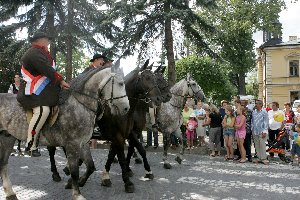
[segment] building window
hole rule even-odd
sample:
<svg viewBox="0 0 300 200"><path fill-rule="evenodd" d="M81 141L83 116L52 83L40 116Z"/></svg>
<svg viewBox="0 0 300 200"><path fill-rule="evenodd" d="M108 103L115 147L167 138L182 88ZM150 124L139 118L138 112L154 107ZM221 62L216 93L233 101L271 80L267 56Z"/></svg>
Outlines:
<svg viewBox="0 0 300 200"><path fill-rule="evenodd" d="M290 99L292 104L295 100L299 100L300 95L300 91L290 91ZM298 106L297 104L296 108Z"/></svg>
<svg viewBox="0 0 300 200"><path fill-rule="evenodd" d="M299 60L290 60L289 62L289 66L290 76L299 76Z"/></svg>

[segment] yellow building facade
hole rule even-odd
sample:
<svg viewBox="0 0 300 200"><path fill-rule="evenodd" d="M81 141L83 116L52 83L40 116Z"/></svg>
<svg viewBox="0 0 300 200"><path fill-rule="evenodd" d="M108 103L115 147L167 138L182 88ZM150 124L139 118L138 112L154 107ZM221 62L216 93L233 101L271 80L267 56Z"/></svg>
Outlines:
<svg viewBox="0 0 300 200"><path fill-rule="evenodd" d="M258 57L257 62L258 90L259 90L258 99L262 100L266 104L272 103L274 101L278 101L280 108L283 108L283 105L286 101L291 103L295 100L300 99L300 75L299 71L300 55L300 40L294 36L290 36L290 40L287 42L282 42L281 39L275 38L271 39L259 47L257 50Z"/></svg>

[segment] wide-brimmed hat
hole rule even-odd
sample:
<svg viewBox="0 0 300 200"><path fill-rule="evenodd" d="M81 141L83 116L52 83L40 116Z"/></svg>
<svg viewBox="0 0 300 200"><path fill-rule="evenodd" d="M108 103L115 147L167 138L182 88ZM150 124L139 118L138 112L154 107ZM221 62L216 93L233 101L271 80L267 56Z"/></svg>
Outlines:
<svg viewBox="0 0 300 200"><path fill-rule="evenodd" d="M46 33L45 32L37 31L33 36L29 38L29 41L32 42L36 41L37 39L44 38L48 38L50 40L53 38Z"/></svg>
<svg viewBox="0 0 300 200"><path fill-rule="evenodd" d="M102 58L105 60L107 59L107 57L101 54L95 54L91 60L90 61L90 62L94 62L95 59Z"/></svg>
<svg viewBox="0 0 300 200"><path fill-rule="evenodd" d="M109 62L109 61L113 62L114 60L112 58L106 57L105 62Z"/></svg>

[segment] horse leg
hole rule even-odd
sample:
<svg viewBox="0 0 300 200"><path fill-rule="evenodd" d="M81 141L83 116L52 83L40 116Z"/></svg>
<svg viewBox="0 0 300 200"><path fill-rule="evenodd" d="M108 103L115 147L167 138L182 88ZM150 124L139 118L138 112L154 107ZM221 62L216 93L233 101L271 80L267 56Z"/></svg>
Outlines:
<svg viewBox="0 0 300 200"><path fill-rule="evenodd" d="M8 160L10 155L13 149L14 144L16 139L12 136L8 134L3 131L3 132L0 133L0 176L3 182L4 194L5 192L6 198L8 200L16 200L18 199L15 193L12 188L12 184L8 175L8 168L7 170Z"/></svg>
<svg viewBox="0 0 300 200"><path fill-rule="evenodd" d="M47 145L47 149L49 154L51 166L52 177L53 181L58 182L62 181L61 180L61 178L57 170L57 168L55 162L55 157L56 147L48 146Z"/></svg>
<svg viewBox="0 0 300 200"><path fill-rule="evenodd" d="M63 170L65 174L65 175L69 176L70 175L70 171L67 163L65 167ZM66 150L65 147L62 147L62 151L63 150L66 157L67 158ZM70 189L69 187L68 189ZM67 189L67 188L66 187L66 189Z"/></svg>
<svg viewBox="0 0 300 200"><path fill-rule="evenodd" d="M79 179L79 163L80 151L78 151L78 149L80 150L80 145L76 143L68 143L65 147L66 149L68 162L72 180L72 187L73 191L72 192L72 196L73 200L85 200L85 199L81 194L80 192L78 183Z"/></svg>
<svg viewBox="0 0 300 200"><path fill-rule="evenodd" d="M183 158L184 150L183 139L181 130L178 128L175 133L175 135L178 139L179 137L179 147L180 151L177 155L175 159L179 164L181 164L183 159L182 156Z"/></svg>
<svg viewBox="0 0 300 200"><path fill-rule="evenodd" d="M164 150L163 157L164 165L162 166L166 169L171 169L172 167L170 163L168 161L168 150L170 142L170 134L163 133L163 146Z"/></svg>
<svg viewBox="0 0 300 200"><path fill-rule="evenodd" d="M142 160L139 158L134 148L133 150L133 158L135 158L135 163L138 164L142 164Z"/></svg>
<svg viewBox="0 0 300 200"><path fill-rule="evenodd" d="M130 168L130 162L132 155L133 157L134 151L134 143L133 143L131 138L129 138L128 143L129 141L128 151L126 159L127 163L126 161L127 167L127 173L129 177L132 177L134 175L131 169ZM130 135L132 135L131 133Z"/></svg>
<svg viewBox="0 0 300 200"><path fill-rule="evenodd" d="M116 148L116 152L118 157L119 163L121 167L122 171L122 175L123 181L125 184L125 192L129 193L133 193L135 189L134 186L135 185L131 182L127 173L127 166L124 151L124 143L116 143L116 145L115 146L113 142L112 147L115 148Z"/></svg>
<svg viewBox="0 0 300 200"><path fill-rule="evenodd" d="M66 176L69 176L70 175L70 171L68 165L68 163L63 170ZM63 150L66 157L67 158L65 147L62 146L62 150ZM79 159L79 166L81 166L83 162L83 160L81 159ZM67 188L65 189L69 189L71 188ZM71 185L71 182L70 183Z"/></svg>
<svg viewBox="0 0 300 200"><path fill-rule="evenodd" d="M144 167L146 171L145 174L146 172L145 178L154 179L154 176L150 168L150 166L147 159L146 155L146 151L143 146L138 140L136 136L137 135L131 134L130 137L130 141L132 141L133 145L134 146L135 146L139 153L142 157L144 165Z"/></svg>
<svg viewBox="0 0 300 200"><path fill-rule="evenodd" d="M17 151L18 149L18 154L21 155L22 155L21 144L21 140L17 140L18 142Z"/></svg>
<svg viewBox="0 0 300 200"><path fill-rule="evenodd" d="M80 177L79 182L79 186L82 187L84 186L87 180L94 171L96 170L93 159L91 155L90 148L89 146L85 144L85 145L82 146L81 153L81 159L79 161L79 166L81 166L82 162L84 162L86 166L86 171L84 175Z"/></svg>
<svg viewBox="0 0 300 200"><path fill-rule="evenodd" d="M109 173L111 165L113 162L116 155L116 151L115 150L112 146L111 144L110 148L107 161L106 160L105 168L102 173L101 176L102 181L101 184L103 186L110 187L112 183L111 182L109 175Z"/></svg>

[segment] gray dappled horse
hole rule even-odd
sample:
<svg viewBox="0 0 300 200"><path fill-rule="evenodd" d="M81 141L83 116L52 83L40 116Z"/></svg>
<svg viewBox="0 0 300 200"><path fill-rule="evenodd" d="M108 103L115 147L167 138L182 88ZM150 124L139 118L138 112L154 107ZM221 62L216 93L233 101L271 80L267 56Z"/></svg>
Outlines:
<svg viewBox="0 0 300 200"><path fill-rule="evenodd" d="M182 124L182 110L184 106L187 97L195 97L195 98L203 101L205 97L203 92L201 88L192 78L188 73L186 78L176 83L171 89L172 98L167 102L161 104L160 108L157 113L157 118L156 118L159 129L163 134L163 145L164 151L163 156L164 164L164 168L169 169L172 167L168 161L168 150L170 143L170 137L171 133L175 133L176 137L180 138L180 151L175 159L180 165L182 161L182 156L184 152L184 147L182 139L182 134L180 128Z"/></svg>
<svg viewBox="0 0 300 200"><path fill-rule="evenodd" d="M104 118L100 122L100 130L102 134L102 138L92 137L96 139L104 139L112 141L124 136L127 140L128 138L129 146L128 152L131 152L130 149L136 147L143 158L146 173L145 177L154 179L146 157L146 151L138 139L145 125L145 116L149 108L149 104L153 102L157 105L159 105L160 101L165 102L171 98L171 95L167 81L163 77L164 68L160 66L152 74L151 70L153 65L148 66L149 60L147 60L141 69L136 69L127 76L126 77L126 87L130 93L129 100L135 106L131 106L130 112L126 116L124 120L123 117L116 117L116 122L108 121L111 119L109 111L107 110ZM87 162L84 155L82 160L86 165L86 171L84 176L79 180L79 186L83 186L88 177L89 172L94 171L94 165ZM55 149L51 154L49 149L52 175L54 181L60 181L61 179L56 168L54 157ZM125 177L125 188L126 192L133 192L134 188L130 184ZM102 186L110 186L111 184L110 180L104 178ZM84 146L81 153L89 154L89 147ZM128 159L126 165L127 167L127 175L131 175L128 171L132 172L129 167ZM70 178L65 188L71 188ZM111 160L109 159L106 166L111 166ZM157 86L160 92L161 93L156 93L155 88ZM64 171L68 176L68 171L65 167ZM162 100L157 101L157 97ZM127 126L129 130L123 128ZM124 146L121 144L117 146ZM113 147L116 144L112 144ZM131 156L127 156L129 159ZM122 168L122 162L120 164ZM133 125L132 122L132 117L133 119Z"/></svg>
<svg viewBox="0 0 300 200"><path fill-rule="evenodd" d="M123 79L118 75L114 73L112 68L104 69L93 69L85 74L74 79L71 84L71 88L67 91L62 91L65 95L65 102L59 106L60 111L57 120L51 128L48 124L45 124L40 134L40 144L51 146L64 146L66 149L67 157L72 179L72 189L73 187L72 198L75 200L80 200L85 199L81 194L78 186L79 172L78 162L80 155L79 149L90 140L93 130L96 113L105 106L109 107L113 115L123 115L127 113L129 109L129 102L125 90L125 85ZM10 153L11 153L16 139L26 140L27 136L28 124L26 118L26 113L17 101L15 95L7 94L0 94L0 131L0 175L2 179L4 191L7 199L18 199L14 191L13 191L11 182L8 176L7 166ZM88 159L92 159L90 154Z"/></svg>

